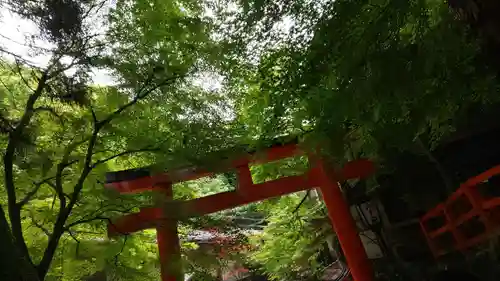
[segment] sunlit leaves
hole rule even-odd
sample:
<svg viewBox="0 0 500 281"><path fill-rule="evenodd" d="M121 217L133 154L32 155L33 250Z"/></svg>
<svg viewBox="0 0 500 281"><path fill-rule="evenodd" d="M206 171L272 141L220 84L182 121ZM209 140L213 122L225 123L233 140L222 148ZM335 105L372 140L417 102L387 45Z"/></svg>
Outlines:
<svg viewBox="0 0 500 281"><path fill-rule="evenodd" d="M271 3L264 1L245 1L242 5L248 13L241 15L259 27L259 20L277 23L285 13L298 23L308 16L312 23L308 30L310 37L284 40L265 32L260 33L268 40L277 40L282 43L278 48L268 47L261 53L256 67L248 68L241 77L249 87L240 89L244 94L242 100L246 102L241 108L241 118L255 122L263 134L299 130L307 123L314 128L316 137L323 136L339 142L350 142L357 152L373 157L382 156L381 149L385 146L407 149L413 146L415 137L423 136L430 147L437 145L442 138L453 131L458 118L471 106L478 103L489 103L497 101L497 83L492 72L487 69L481 59L478 41L470 37L466 27L456 22L445 3L433 1L323 1L319 4L323 12L311 17L313 9L303 2L303 8L278 11L272 7L283 5L287 2ZM345 148L341 147L334 154L344 156Z"/></svg>
<svg viewBox="0 0 500 281"><path fill-rule="evenodd" d="M303 274L310 276L320 271L324 265L319 264L317 259L331 230L329 224L324 228L317 228L311 224L311 220L316 217L321 217L324 215L316 212L319 210L314 200L306 202L302 208L295 210L302 198L294 194L282 198L273 204L264 204L265 208L269 211L268 218L269 223L264 230L262 234L251 239L258 249L250 255L250 260L258 265L274 280L287 280L295 278Z"/></svg>
<svg viewBox="0 0 500 281"><path fill-rule="evenodd" d="M104 269L116 279L139 280L158 278L154 233L148 232L118 241L104 241L106 218L134 211L153 202L151 194L119 195L103 189L102 182L105 172L154 164L158 171L192 165L213 168L219 159L253 148L261 148L277 136L302 133L314 129L314 140L326 140L322 145L342 162L347 150L355 157L362 154L372 157L383 156L384 147L407 148L421 135L432 147L454 129L455 119L473 104L498 102L497 78L482 63L477 42L470 40L467 29L456 24L444 3L437 1L209 1L127 1L118 1L109 18L106 41L108 51L105 57L95 57L91 63L109 67L119 83L113 87L88 87L87 69L83 67L71 76L63 75L65 65L56 63L57 75L51 76L41 98L34 104L33 117L21 134L22 142L15 150L15 179L20 200L37 188L35 195L27 201L22 213L24 233L34 260L38 261L55 222L63 198L71 198L80 175L90 166L94 169L86 176L79 198L72 212L48 278L74 280ZM238 210L238 214L257 209L267 214L270 222L263 235L264 243L251 257L274 277L283 279L308 267L316 268L315 258L326 233L317 234L309 225L311 202L296 210L303 194L295 194ZM8 64L0 69L0 132L7 133L24 112L24 106L41 73L27 66L20 71L30 79L25 80ZM175 185L175 198L188 199L232 189L235 179L228 174L210 180L204 179ZM260 182L305 171L307 164L301 157L278 165L274 163L252 167L254 182ZM201 225L224 225L224 213L181 223L182 235ZM72 26L56 30L52 37L72 37ZM219 78L209 86L194 82L205 75ZM92 162L86 163L89 141L93 133ZM131 101L139 101L106 122L103 122ZM44 181L63 172L60 182ZM190 269L205 273L203 266L193 265ZM151 94L142 100L137 98L149 90ZM87 66L87 58L80 61Z"/></svg>

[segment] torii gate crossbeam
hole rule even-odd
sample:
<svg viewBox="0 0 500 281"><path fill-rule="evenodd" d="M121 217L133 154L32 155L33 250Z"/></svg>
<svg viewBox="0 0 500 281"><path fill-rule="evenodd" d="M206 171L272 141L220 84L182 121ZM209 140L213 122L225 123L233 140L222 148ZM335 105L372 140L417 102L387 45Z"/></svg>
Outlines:
<svg viewBox="0 0 500 281"><path fill-rule="evenodd" d="M162 198L171 204L162 204L163 207L154 207L142 208L139 213L130 214L114 220L108 227L108 235L112 237L122 234L127 234L150 228L156 228L162 274L162 281L179 281L183 280L177 263L180 259L177 231L177 221L185 218L204 215L262 200L313 188L317 188L321 193L334 229L338 237L354 280L359 281L373 281L373 273L348 205L345 201L338 182L348 179L357 178L363 178L373 173L373 164L367 160L358 160L347 163L340 172L336 172L325 164L319 157L309 155L310 169L303 175L285 177L270 181L254 184L251 177L250 170L250 164L265 163L305 153L295 144L273 146L258 154L248 154L234 161L222 163L217 172L224 172L230 170L236 170L238 177L238 182L236 190L212 195L187 201L172 201L172 184L204 177L215 173L197 168L192 168L177 170L149 176L145 170L123 171L109 174L106 186L117 190L122 193L140 192L146 190L156 190L164 194Z"/></svg>

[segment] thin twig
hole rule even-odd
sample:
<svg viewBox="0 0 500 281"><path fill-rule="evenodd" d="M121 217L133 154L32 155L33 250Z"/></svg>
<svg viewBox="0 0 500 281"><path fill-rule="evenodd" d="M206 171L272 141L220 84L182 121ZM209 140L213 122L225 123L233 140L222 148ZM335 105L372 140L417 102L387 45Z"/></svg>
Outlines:
<svg viewBox="0 0 500 281"><path fill-rule="evenodd" d="M102 220L111 221L110 218L99 216L94 216L96 217L86 219L82 219L69 224L64 228L66 229L70 229L70 228L80 224L89 223L98 220Z"/></svg>
<svg viewBox="0 0 500 281"><path fill-rule="evenodd" d="M87 18L91 12L93 12L94 9L97 8L94 13L97 13L103 8L107 1L101 1L100 3L96 3L91 5L87 12L81 17L83 18Z"/></svg>
<svg viewBox="0 0 500 281"><path fill-rule="evenodd" d="M64 126L64 121L61 115L58 114L53 108L45 106L41 106L34 109L34 112L37 112L44 111L49 113L57 118L62 126Z"/></svg>
<svg viewBox="0 0 500 281"><path fill-rule="evenodd" d="M31 214L30 219L31 217L32 225L33 225L41 230L42 230L42 232L48 236L46 237L50 237L51 234L49 230L45 228L34 219L34 215L30 212Z"/></svg>
<svg viewBox="0 0 500 281"><path fill-rule="evenodd" d="M56 197L57 196L54 192L52 199L51 209L52 211L55 205Z"/></svg>
<svg viewBox="0 0 500 281"><path fill-rule="evenodd" d="M93 105L90 105L90 109L92 116L92 120L93 118L94 125L98 123L98 120L95 112L92 106Z"/></svg>
<svg viewBox="0 0 500 281"><path fill-rule="evenodd" d="M310 191L308 190L305 195L300 202L296 207L292 213L296 213L304 202L306 202L304 201L308 198Z"/></svg>
<svg viewBox="0 0 500 281"><path fill-rule="evenodd" d="M114 257L114 263L116 267L118 264L118 259L119 257L122 253L125 247L128 237L128 235L125 235L124 237L124 241L122 245L121 249Z"/></svg>
<svg viewBox="0 0 500 281"><path fill-rule="evenodd" d="M0 78L0 82L4 87L11 95L12 96L14 96L14 94L11 88L7 86L3 80L3 79Z"/></svg>
<svg viewBox="0 0 500 281"><path fill-rule="evenodd" d="M130 107L134 105L139 101L145 98L151 93L155 90L161 87L166 85L172 81L177 79L181 77L183 77L179 75L176 75L166 79L160 83L154 86L147 90L144 89L148 86L146 85L151 81L150 77L139 90L137 94L131 101L117 109L106 118L98 123L100 127L104 126L110 122L117 116Z"/></svg>
<svg viewBox="0 0 500 281"><path fill-rule="evenodd" d="M77 244L76 243L75 255L77 258L79 254L79 250L80 242L74 235L71 230L67 230L67 231L72 238Z"/></svg>
<svg viewBox="0 0 500 281"><path fill-rule="evenodd" d="M107 212L114 212L123 213L125 214L130 213L131 210L137 207L137 206L130 207L125 209L109 208L110 206L114 207L117 205L111 205L103 206L103 202L101 202L99 208L90 215L82 217L82 218L67 225L66 228L70 228L77 225L87 223L98 220L105 220L109 222L112 224L110 219L108 217L104 217L103 214Z"/></svg>
<svg viewBox="0 0 500 281"><path fill-rule="evenodd" d="M57 166L56 177L56 182L53 187L57 194L60 201L60 204L62 209L66 207L66 197L70 197L63 192L63 181L64 171L66 168L79 161L80 160L75 160L69 161L69 157L71 153L77 147L82 144L88 140L86 138L82 139L82 140L70 143L66 148L64 152L63 158Z"/></svg>
<svg viewBox="0 0 500 281"><path fill-rule="evenodd" d="M29 192L26 195L21 201L17 203L19 207L21 207L28 203L37 192L42 185L46 183L47 183L55 178L55 176L53 176L34 183L35 187L34 189L33 189Z"/></svg>
<svg viewBox="0 0 500 281"><path fill-rule="evenodd" d="M23 74L22 74L20 62L17 58L16 61L16 70L21 79L24 83L31 91L35 91L31 86L29 82L25 79Z"/></svg>
<svg viewBox="0 0 500 281"><path fill-rule="evenodd" d="M9 51L3 48L0 48L0 53L2 53L2 52L12 56L16 59L23 61L23 63L29 66L34 68L39 69L39 67L34 64L34 63L27 60L21 56L12 52Z"/></svg>
<svg viewBox="0 0 500 281"><path fill-rule="evenodd" d="M130 150L119 153L101 160L97 161L92 165L92 169L101 164L103 164L113 159L123 156L136 153L145 152L152 152L161 150L158 148L144 148L142 149Z"/></svg>
<svg viewBox="0 0 500 281"><path fill-rule="evenodd" d="M63 67L59 68L55 70L49 75L49 79L51 79L68 70L75 66L79 65L80 64L80 60L78 58L74 58L69 64ZM53 63L51 67L51 68L55 66L55 63ZM57 62L60 62L60 59L58 59Z"/></svg>

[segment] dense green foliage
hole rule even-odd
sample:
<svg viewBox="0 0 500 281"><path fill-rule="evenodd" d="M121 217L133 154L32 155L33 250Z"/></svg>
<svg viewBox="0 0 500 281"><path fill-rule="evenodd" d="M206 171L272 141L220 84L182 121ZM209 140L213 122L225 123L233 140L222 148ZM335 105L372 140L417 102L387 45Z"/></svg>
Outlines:
<svg viewBox="0 0 500 281"><path fill-rule="evenodd" d="M216 159L250 148L263 147L278 136L300 134L306 148L314 148L318 142L338 164L362 156L371 157L389 169L396 166L385 157L390 150L415 150L432 157L431 150L454 131L457 123L472 107L499 102L497 71L488 61L491 51L485 52L481 27L457 20L457 9L451 10L443 1L427 0L395 1L272 1L188 0L172 1L122 0L111 6L107 1L10 1L1 4L19 17L34 23L39 29L26 42L32 52L26 56L1 46L0 87L0 141L3 157L0 209L1 267L9 280L77 280L103 274L114 280L153 280L159 277L154 231L146 231L116 240L106 239L106 224L110 218L135 211L153 202L153 194L119 195L103 188L104 172L150 165L162 170L187 165L212 167ZM286 280L309 270L313 275L319 271L318 255L330 234L328 226L311 223L325 217L320 203L314 199L301 200L305 194L300 193L248 206L229 214L235 216L254 210L266 215L268 224L255 244L259 247L246 258L276 280ZM175 185L176 199L189 199L234 188L234 176L229 174ZM252 167L254 181L259 182L301 172L308 164L301 158ZM194 254L196 245L183 243L184 267L188 273L211 273L226 263L220 259ZM227 223L228 212L181 222L180 231L182 237L203 225L235 227ZM99 69L109 71L114 81L106 85L94 85L91 74ZM47 64L33 65L30 56L46 56ZM20 263L13 267L6 255Z"/></svg>

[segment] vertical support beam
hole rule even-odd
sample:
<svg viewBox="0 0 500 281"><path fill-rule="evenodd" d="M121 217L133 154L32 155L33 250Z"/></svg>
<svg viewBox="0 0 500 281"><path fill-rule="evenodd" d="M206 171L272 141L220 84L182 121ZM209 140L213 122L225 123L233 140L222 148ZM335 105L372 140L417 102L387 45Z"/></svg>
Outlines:
<svg viewBox="0 0 500 281"><path fill-rule="evenodd" d="M456 241L456 243L458 250L460 250L464 248L465 244L465 240L463 236L461 235L456 227L454 220L450 215L447 209L447 208L446 204L443 210L446 221L446 226L447 224L453 236Z"/></svg>
<svg viewBox="0 0 500 281"><path fill-rule="evenodd" d="M355 281L373 281L374 278L371 263L368 258L361 240L355 223L350 212L349 206L344 199L338 183L336 179L332 177L333 171L327 170L323 161L315 159L314 165L312 169L312 175L318 185L318 189L320 190L333 226L342 248L352 275Z"/></svg>
<svg viewBox="0 0 500 281"><path fill-rule="evenodd" d="M251 188L253 184L253 182L251 174L250 167L247 163L246 165L238 166L237 169L237 173L238 185L237 187L239 191L249 190L250 186Z"/></svg>
<svg viewBox="0 0 500 281"><path fill-rule="evenodd" d="M157 232L157 242L159 251L161 270L161 275L162 281L184 281L182 270L180 251L180 246L177 228L177 221L173 219L161 219L158 223L156 228ZM173 191L170 183L160 183L161 190L157 196L161 196L159 200L164 212L168 210L167 203L173 199Z"/></svg>

